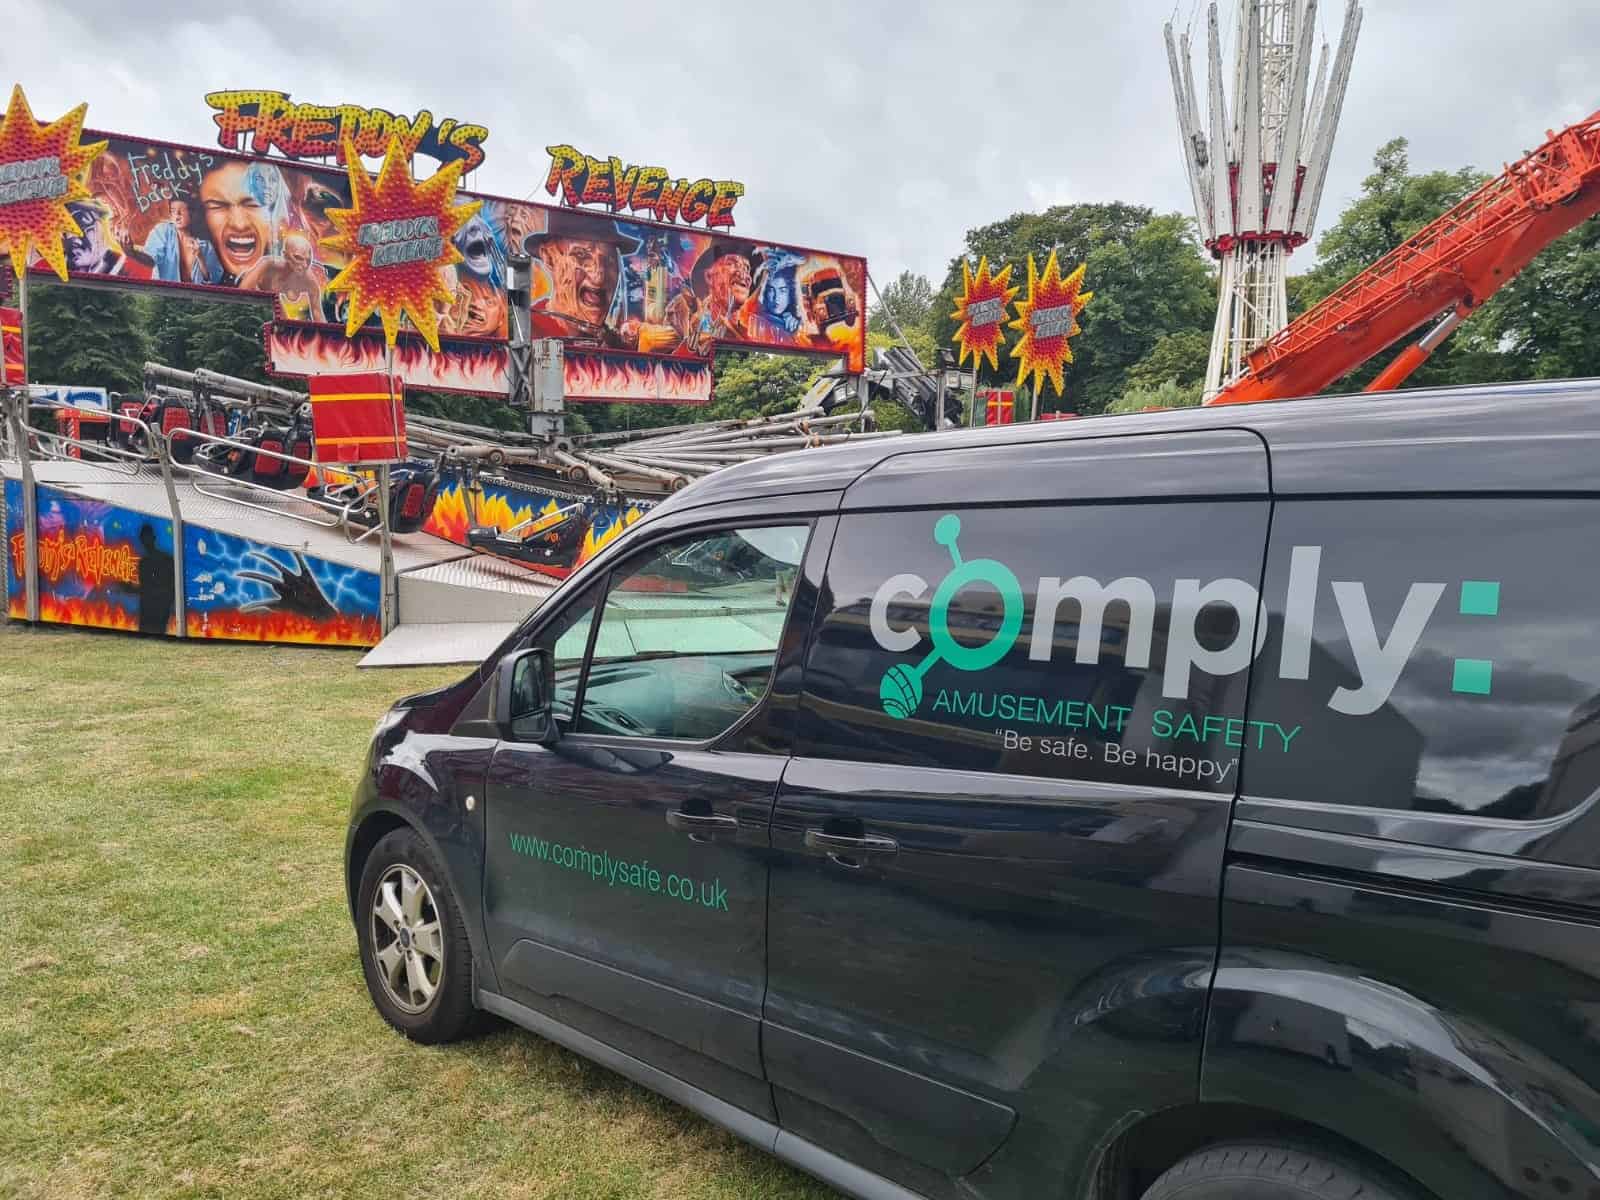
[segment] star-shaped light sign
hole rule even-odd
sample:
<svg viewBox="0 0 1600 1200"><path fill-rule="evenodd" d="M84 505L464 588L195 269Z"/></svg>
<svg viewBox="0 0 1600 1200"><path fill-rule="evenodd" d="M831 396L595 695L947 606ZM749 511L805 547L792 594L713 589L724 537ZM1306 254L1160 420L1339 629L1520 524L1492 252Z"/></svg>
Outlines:
<svg viewBox="0 0 1600 1200"><path fill-rule="evenodd" d="M1011 265L991 276L985 255L981 260L975 276L969 264L963 261L963 292L957 299L952 317L961 322L953 339L959 348L958 364L971 356L976 363L986 358L991 368L998 368L997 352L1002 336L1002 326L1007 314L1007 309L1021 288L1010 285Z"/></svg>
<svg viewBox="0 0 1600 1200"><path fill-rule="evenodd" d="M1062 366L1075 360L1069 342L1071 337L1082 331L1076 319L1094 293L1081 291L1087 264L1081 264L1065 279L1061 278L1056 253L1052 251L1043 274L1038 273L1032 254L1028 260L1029 291L1027 299L1018 306L1018 317L1009 326L1024 334L1010 350L1011 356L1020 360L1016 383L1020 386L1032 373L1035 392L1039 389L1041 376L1048 378L1058 395L1064 394Z"/></svg>
<svg viewBox="0 0 1600 1200"><path fill-rule="evenodd" d="M21 277L31 250L36 250L63 282L70 278L62 239L80 234L79 227L66 206L71 202L90 198L85 176L89 163L107 147L105 141L84 146L80 141L87 105L81 105L47 126L37 123L20 85L15 85L5 114L0 119L0 253L9 253L14 271Z"/></svg>
<svg viewBox="0 0 1600 1200"><path fill-rule="evenodd" d="M360 156L347 138L344 150L351 188L351 208L326 210L339 234L322 240L322 244L347 256L347 264L328 285L329 290L349 293L346 335L352 337L373 312L380 314L388 346L394 346L403 314L436 353L439 348L436 300L447 306L454 299L442 276L442 269L463 260L451 237L480 209L482 201L452 206L464 164L463 160L447 165L422 184L414 181L399 138L392 138L376 180L362 168Z"/></svg>

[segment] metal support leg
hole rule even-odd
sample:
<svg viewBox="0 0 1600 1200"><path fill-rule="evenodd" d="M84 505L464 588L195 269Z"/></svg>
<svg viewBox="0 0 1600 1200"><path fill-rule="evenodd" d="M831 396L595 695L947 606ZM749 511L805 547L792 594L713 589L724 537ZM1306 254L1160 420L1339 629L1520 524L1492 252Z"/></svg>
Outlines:
<svg viewBox="0 0 1600 1200"><path fill-rule="evenodd" d="M26 386L22 391L7 393L6 412L16 446L20 466L23 503L25 620L36 623L40 620L38 522L36 486L30 457L24 418L27 401Z"/></svg>
<svg viewBox="0 0 1600 1200"><path fill-rule="evenodd" d="M384 462L379 468L380 564L380 621L382 634L387 635L395 627L398 617L397 580L393 555L392 532L390 522L390 465Z"/></svg>
<svg viewBox="0 0 1600 1200"><path fill-rule="evenodd" d="M170 506L172 528L176 637L187 638L185 547L184 531L180 505L172 471L169 444L164 436L156 435L154 439L158 462Z"/></svg>

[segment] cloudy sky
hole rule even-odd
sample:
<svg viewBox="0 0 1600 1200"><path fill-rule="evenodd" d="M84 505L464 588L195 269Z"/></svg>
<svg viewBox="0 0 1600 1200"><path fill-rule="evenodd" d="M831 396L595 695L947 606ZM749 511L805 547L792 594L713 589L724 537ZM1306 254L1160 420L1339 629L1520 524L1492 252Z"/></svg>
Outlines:
<svg viewBox="0 0 1600 1200"><path fill-rule="evenodd" d="M1084 0L806 0L802 3L495 0L443 3L283 0L199 5L163 0L7 0L0 81L21 81L41 118L87 100L91 127L200 145L216 140L203 93L230 88L271 88L312 103L358 103L488 125L487 161L470 182L478 190L524 198L543 182L547 145L561 142L683 175L742 179L749 190L736 209L739 232L868 256L880 282L907 266L939 279L968 227L1062 202L1121 200L1189 211L1160 27L1167 19L1205 29L1200 1ZM1322 214L1330 219L1357 190L1376 146L1399 133L1411 138L1413 168L1500 167L1556 128L1600 108L1600 2L1583 0L1365 0L1366 15ZM1344 0L1320 0L1319 21L1336 38Z"/></svg>

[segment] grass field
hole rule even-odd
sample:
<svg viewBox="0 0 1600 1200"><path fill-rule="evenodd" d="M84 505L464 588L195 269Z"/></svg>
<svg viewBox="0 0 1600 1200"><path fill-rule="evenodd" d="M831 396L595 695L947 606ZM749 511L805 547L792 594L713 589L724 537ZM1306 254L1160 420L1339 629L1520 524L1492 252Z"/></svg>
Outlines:
<svg viewBox="0 0 1600 1200"><path fill-rule="evenodd" d="M459 676L459 669L359 673L355 653L239 645L189 644L0 625L0 1133L0 1196L433 1197L831 1197L835 1194L663 1100L532 1035L506 1028L464 1045L432 1049L407 1043L379 1020L365 993L340 878L344 820L362 750L376 718L394 698Z"/></svg>

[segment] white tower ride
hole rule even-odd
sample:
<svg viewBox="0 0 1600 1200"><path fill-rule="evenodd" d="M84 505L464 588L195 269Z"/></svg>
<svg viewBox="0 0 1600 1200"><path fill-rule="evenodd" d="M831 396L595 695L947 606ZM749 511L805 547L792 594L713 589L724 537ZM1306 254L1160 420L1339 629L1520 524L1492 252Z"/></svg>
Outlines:
<svg viewBox="0 0 1600 1200"><path fill-rule="evenodd" d="M1328 44L1323 44L1314 86L1310 88L1317 0L1238 0L1231 121L1223 83L1217 3L1208 10L1208 110L1203 114L1196 103L1188 33L1175 40L1171 22L1164 29L1187 171L1202 240L1220 265L1219 301L1205 384L1207 400L1243 372L1248 352L1287 324L1286 257L1293 249L1309 240L1323 188L1363 14L1356 0L1347 0L1342 34L1330 77Z"/></svg>

